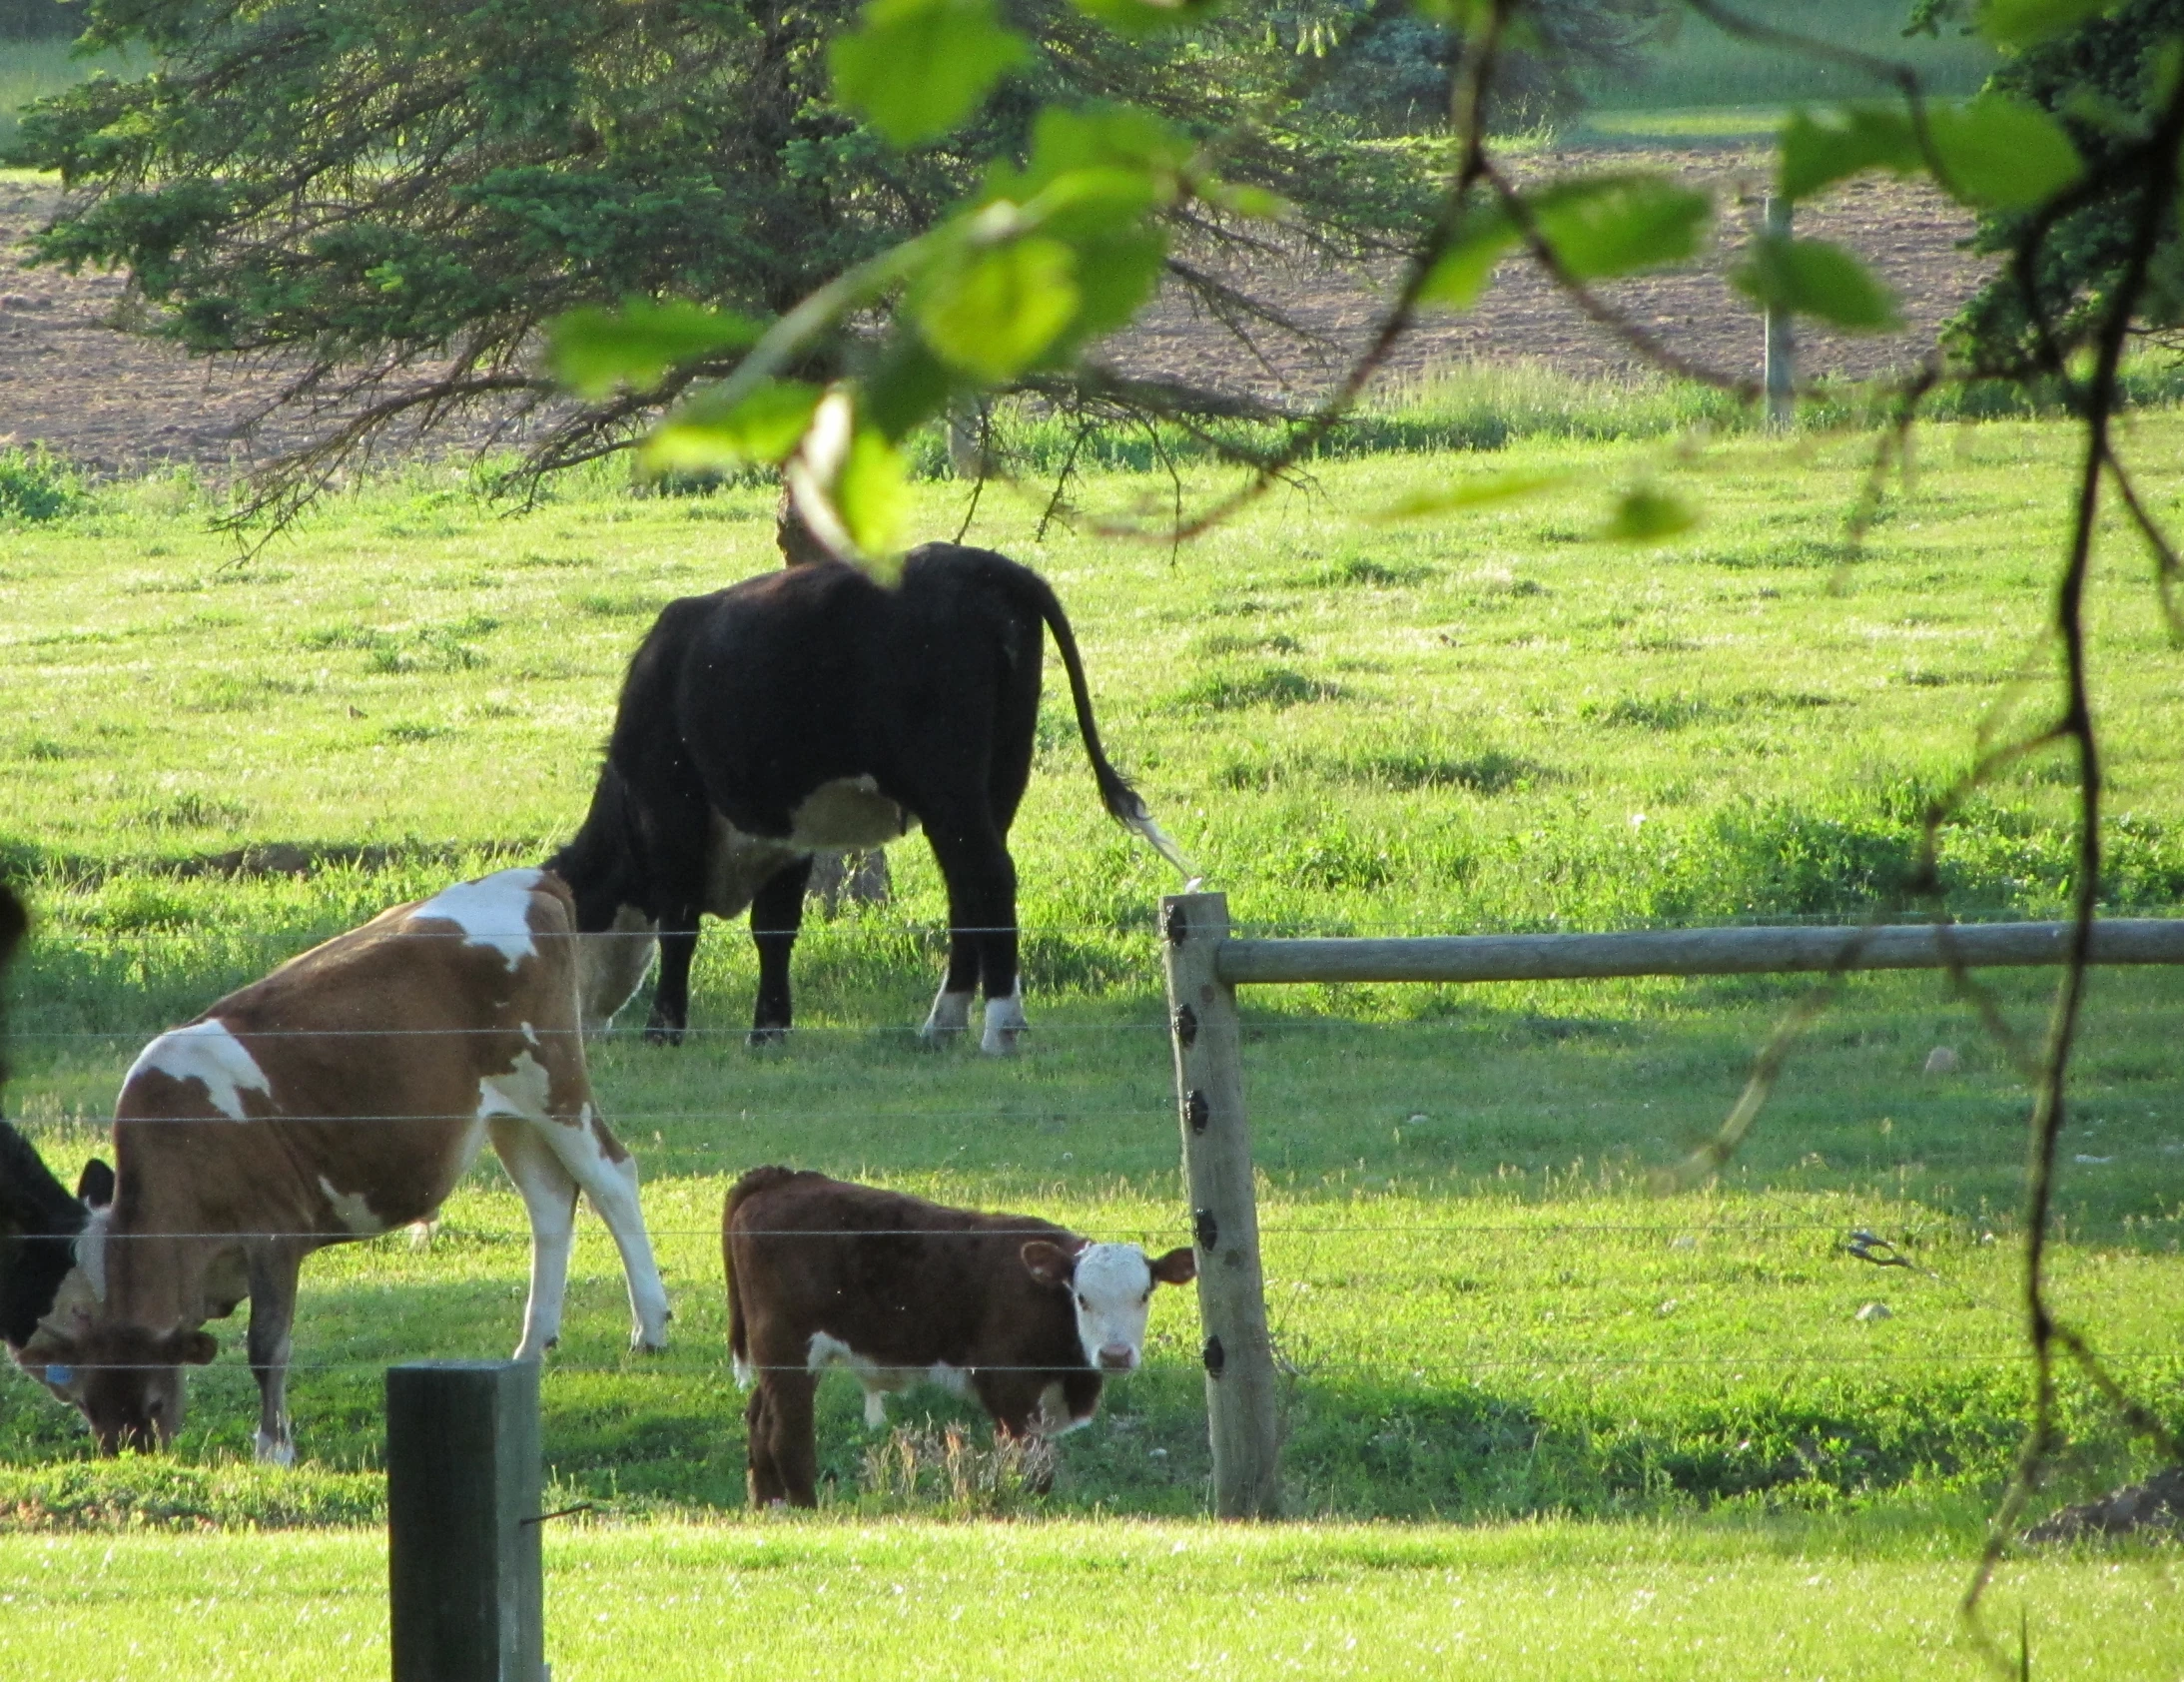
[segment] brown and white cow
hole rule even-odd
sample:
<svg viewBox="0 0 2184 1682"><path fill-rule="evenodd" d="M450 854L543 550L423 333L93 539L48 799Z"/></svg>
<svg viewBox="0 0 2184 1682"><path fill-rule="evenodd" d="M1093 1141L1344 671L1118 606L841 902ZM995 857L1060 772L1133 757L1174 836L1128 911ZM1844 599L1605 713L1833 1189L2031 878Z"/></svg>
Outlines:
<svg viewBox="0 0 2184 1682"><path fill-rule="evenodd" d="M728 1194L723 1223L732 1354L739 1383L755 1387L747 1409L751 1503L817 1504L813 1401L819 1372L831 1364L848 1366L865 1390L867 1424L884 1422L885 1395L925 1381L978 1397L1005 1439L1055 1435L1086 1423L1096 1409L1104 1379L1138 1367L1153 1287L1195 1277L1194 1253L1185 1247L1153 1259L1134 1244L1095 1244L1053 1224L1027 1217L960 1210L811 1173L768 1166L746 1174Z"/></svg>
<svg viewBox="0 0 2184 1682"><path fill-rule="evenodd" d="M662 1347L668 1306L639 1211L636 1166L593 1107L582 1046L573 906L564 884L540 870L518 868L452 887L311 950L147 1046L123 1081L114 1131L117 1192L77 1239L78 1268L17 1360L87 1415L102 1451L165 1444L182 1417L182 1364L210 1361L217 1345L200 1327L250 1297L249 1358L263 1393L258 1458L287 1464L294 1454L284 1395L299 1270L305 1256L330 1245L376 1236L432 1215L489 1139L523 1199L533 1232L530 1291L517 1358L538 1358L558 1335L577 1192L587 1194L619 1245L640 1348Z"/></svg>

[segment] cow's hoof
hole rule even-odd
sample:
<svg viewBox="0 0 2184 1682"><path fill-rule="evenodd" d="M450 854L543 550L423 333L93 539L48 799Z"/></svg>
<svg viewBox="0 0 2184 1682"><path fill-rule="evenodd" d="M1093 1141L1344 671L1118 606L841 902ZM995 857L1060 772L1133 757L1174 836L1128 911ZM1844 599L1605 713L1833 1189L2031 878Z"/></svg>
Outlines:
<svg viewBox="0 0 2184 1682"><path fill-rule="evenodd" d="M296 1457L293 1440L285 1435L276 1437L261 1429L255 1436L255 1458L258 1463L282 1466L293 1466Z"/></svg>
<svg viewBox="0 0 2184 1682"><path fill-rule="evenodd" d="M647 1044L658 1046L679 1046L683 1041L685 1031L682 1026L668 1023L657 1018L648 1023L644 1033L644 1039Z"/></svg>
<svg viewBox="0 0 2184 1682"><path fill-rule="evenodd" d="M641 1331L633 1333L630 1346L633 1352L649 1355L657 1355L665 1352L669 1346L664 1330L655 1340L646 1338Z"/></svg>
<svg viewBox="0 0 2184 1682"><path fill-rule="evenodd" d="M747 1045L752 1049L780 1048L788 1042L788 1028L782 1025L753 1027L747 1038Z"/></svg>

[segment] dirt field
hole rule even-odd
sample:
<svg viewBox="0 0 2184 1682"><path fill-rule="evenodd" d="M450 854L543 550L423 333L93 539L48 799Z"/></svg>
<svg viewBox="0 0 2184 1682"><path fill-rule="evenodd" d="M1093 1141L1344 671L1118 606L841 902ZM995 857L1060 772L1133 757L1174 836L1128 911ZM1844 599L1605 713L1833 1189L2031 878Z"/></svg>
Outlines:
<svg viewBox="0 0 2184 1682"><path fill-rule="evenodd" d="M0 269L0 440L40 441L100 471L126 471L167 459L217 469L250 466L302 441L302 421L277 416L255 429L250 425L277 387L271 370L195 361L117 326L132 314L120 279L11 267ZM1970 219L1928 188L1868 177L1800 215L1799 232L1837 241L1864 256L1897 293L1908 328L1899 336L1853 339L1812 333L1800 346L1807 376L1866 376L1912 360L1978 284L1985 266L1958 249ZM1244 280L1330 344L1320 348L1277 333L1263 340L1258 363L1180 299L1162 300L1110 353L1124 370L1296 401L1323 387L1373 326L1378 299L1370 276L1318 269L1259 272ZM1691 269L1624 283L1609 293L1616 306L1680 354L1730 372L1756 371L1760 354L1759 320L1722 281L1757 216L1764 160L1751 150L1562 153L1554 162L1564 167L1663 168L1716 189L1721 207L1719 248ZM1435 315L1402 345L1389 372L1400 379L1449 363L1522 355L1582 373L1607 373L1636 363L1629 351L1559 296L1527 263L1513 260L1481 306L1466 317ZM13 253L59 202L56 189L19 179L0 181L0 249Z"/></svg>

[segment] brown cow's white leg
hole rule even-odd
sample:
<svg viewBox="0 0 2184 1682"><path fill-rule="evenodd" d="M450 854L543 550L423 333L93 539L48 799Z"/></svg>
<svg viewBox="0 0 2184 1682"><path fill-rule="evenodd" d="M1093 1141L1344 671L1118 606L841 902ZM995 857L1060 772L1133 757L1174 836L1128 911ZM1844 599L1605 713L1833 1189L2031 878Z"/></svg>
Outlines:
<svg viewBox="0 0 2184 1682"><path fill-rule="evenodd" d="M294 1463L295 1451L285 1397L286 1375L292 1352L292 1329L301 1260L295 1253L268 1248L254 1249L249 1262L250 1320L247 1341L249 1359L262 1396L261 1422L255 1440L255 1457L259 1462L286 1466Z"/></svg>
<svg viewBox="0 0 2184 1682"><path fill-rule="evenodd" d="M525 1204L532 1232L531 1275L522 1336L513 1356L517 1359L538 1359L557 1340L565 1291L567 1266L572 1243L577 1183L533 1123L499 1116L489 1123L492 1145Z"/></svg>
<svg viewBox="0 0 2184 1682"><path fill-rule="evenodd" d="M666 1346L667 1299L640 1211L637 1165L586 1100L578 1118L553 1119L536 1125L536 1130L588 1198L613 1237L622 1260L633 1318L631 1347L656 1351Z"/></svg>

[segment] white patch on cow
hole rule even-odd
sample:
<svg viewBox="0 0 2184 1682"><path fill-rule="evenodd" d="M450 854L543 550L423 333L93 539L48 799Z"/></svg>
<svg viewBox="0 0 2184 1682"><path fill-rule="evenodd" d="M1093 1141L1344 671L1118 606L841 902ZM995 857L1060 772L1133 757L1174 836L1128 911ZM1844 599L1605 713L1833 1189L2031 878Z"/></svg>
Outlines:
<svg viewBox="0 0 2184 1682"><path fill-rule="evenodd" d="M274 1437L261 1428L255 1435L255 1457L258 1463L292 1467L295 1461L296 1453L292 1439Z"/></svg>
<svg viewBox="0 0 2184 1682"><path fill-rule="evenodd" d="M864 1417L868 1428L879 1429L886 1424L885 1396L910 1389L922 1382L929 1382L959 1396L969 1393L969 1373L947 1362L936 1362L927 1367L898 1367L881 1364L859 1353L846 1342L822 1330L811 1335L806 1368L815 1374L835 1365L851 1371L864 1390ZM747 1364L737 1361L737 1382L748 1388Z"/></svg>
<svg viewBox="0 0 2184 1682"><path fill-rule="evenodd" d="M805 798L791 815L791 840L800 850L839 851L881 846L909 834L918 822L908 809L878 792L877 782L870 774L824 782Z"/></svg>
<svg viewBox="0 0 2184 1682"><path fill-rule="evenodd" d="M703 890L703 909L719 919L735 918L747 910L759 889L775 874L811 849L786 840L752 835L737 829L715 812L710 820Z"/></svg>
<svg viewBox="0 0 2184 1682"><path fill-rule="evenodd" d="M1140 1364L1153 1280L1150 1264L1141 1248L1131 1244L1092 1244L1078 1255L1071 1286L1084 1355L1091 1367L1109 1375L1131 1372Z"/></svg>
<svg viewBox="0 0 2184 1682"><path fill-rule="evenodd" d="M372 1213L364 1194L346 1194L339 1192L326 1175L320 1175L319 1183L335 1215L351 1233L361 1237L374 1236L386 1230L384 1224Z"/></svg>
<svg viewBox="0 0 2184 1682"><path fill-rule="evenodd" d="M923 1039L930 1043L937 1043L947 1037L967 1031L974 994L970 991L950 992L944 983L942 990L937 994L926 1022L920 1032Z"/></svg>
<svg viewBox="0 0 2184 1682"><path fill-rule="evenodd" d="M609 928L580 937L577 942L576 983L580 1020L586 1031L604 1030L635 995L652 966L656 953L657 925L634 906L620 905Z"/></svg>
<svg viewBox="0 0 2184 1682"><path fill-rule="evenodd" d="M224 1115L239 1121L247 1119L241 1095L249 1090L271 1097L270 1082L250 1052L220 1019L211 1019L159 1035L142 1051L124 1079L124 1090L144 1073L158 1072L178 1081L196 1080L203 1086L212 1105Z"/></svg>
<svg viewBox="0 0 2184 1682"><path fill-rule="evenodd" d="M73 1253L77 1265L95 1301L103 1303L106 1293L106 1242L111 1219L111 1207L94 1211L74 1242ZM68 1281L64 1278L64 1290L56 1296L55 1309L61 1308L60 1294L66 1294L65 1287Z"/></svg>
<svg viewBox="0 0 2184 1682"><path fill-rule="evenodd" d="M529 919L531 895L545 874L536 868L522 866L449 887L417 907L411 918L453 922L462 932L465 944L488 947L497 952L511 971L537 950Z"/></svg>
<svg viewBox="0 0 2184 1682"><path fill-rule="evenodd" d="M480 1100L476 1116L481 1120L499 1116L543 1123L550 1118L550 1074L527 1050L519 1051L509 1070L500 1075L484 1077L479 1084Z"/></svg>
<svg viewBox="0 0 2184 1682"><path fill-rule="evenodd" d="M519 1025L521 1034L528 1045L535 1049L540 1047L541 1043L535 1030L527 1020Z"/></svg>
<svg viewBox="0 0 2184 1682"><path fill-rule="evenodd" d="M1022 1001L1022 979L1020 974L1012 994L1002 999L990 999L986 1007L981 1049L987 1055L1005 1055L1014 1052L1028 1024Z"/></svg>
<svg viewBox="0 0 2184 1682"><path fill-rule="evenodd" d="M757 1379L757 1370L744 1354L735 1352L732 1356L732 1373L738 1389L749 1390Z"/></svg>
<svg viewBox="0 0 2184 1682"><path fill-rule="evenodd" d="M1043 1390L1033 1425L1038 1435L1050 1439L1081 1428L1091 1421L1091 1413L1080 1415L1071 1413L1064 1384L1058 1381L1049 1383Z"/></svg>

